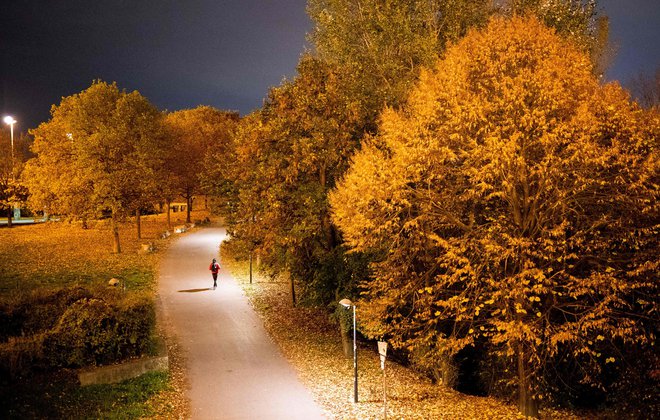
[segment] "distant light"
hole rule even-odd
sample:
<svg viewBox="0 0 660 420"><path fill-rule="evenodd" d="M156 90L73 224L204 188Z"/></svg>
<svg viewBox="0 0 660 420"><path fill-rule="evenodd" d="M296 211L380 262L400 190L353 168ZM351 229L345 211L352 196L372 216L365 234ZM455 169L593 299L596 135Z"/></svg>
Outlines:
<svg viewBox="0 0 660 420"><path fill-rule="evenodd" d="M4 118L4 122L9 125L11 125L17 122L12 116L5 116Z"/></svg>

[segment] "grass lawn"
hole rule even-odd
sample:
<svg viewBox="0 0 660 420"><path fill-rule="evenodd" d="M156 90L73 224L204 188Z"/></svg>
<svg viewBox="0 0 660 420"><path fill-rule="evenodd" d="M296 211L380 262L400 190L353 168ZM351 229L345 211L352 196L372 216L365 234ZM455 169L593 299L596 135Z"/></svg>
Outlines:
<svg viewBox="0 0 660 420"><path fill-rule="evenodd" d="M137 239L137 230L134 223L124 223L120 230L121 254L112 254L112 234L108 220L89 222L90 229L82 229L80 223L52 222L30 225L16 225L10 229L0 228L0 295L24 292L39 288L53 288L77 284L85 286L105 286L111 277L116 277L126 282L127 289L132 290L152 289L154 285L154 272L160 253L139 253L142 244L153 243L157 250L163 248L168 242L160 236L167 229L164 215L155 215L142 217L142 239ZM182 224L185 219L185 213L172 213L172 222L174 226ZM194 212L192 220L206 217L206 213Z"/></svg>
<svg viewBox="0 0 660 420"><path fill-rule="evenodd" d="M130 222L123 224L120 230L122 253L113 255L111 230L108 221L89 222L89 229L83 229L79 223L55 222L31 225L16 225L11 228L0 228L0 300L11 301L33 292L72 286L81 286L98 291L108 287L108 280L117 278L125 284L126 293L146 293L155 297L158 262L170 239L160 238L167 229L165 214L142 217L142 239L138 239L136 225ZM176 365L178 356L170 352L170 363L175 365L174 372L149 374L120 384L110 385L78 387L76 372L65 370L52 374L32 374L27 377L0 380L0 418L122 418L185 418L188 405L183 396L183 374ZM185 223L185 213L171 213L173 227ZM142 244L153 243L156 252L141 252ZM208 217L206 211L192 213L192 221Z"/></svg>
<svg viewBox="0 0 660 420"><path fill-rule="evenodd" d="M157 403L159 394L171 391L167 372L158 372L148 373L137 378L111 385L93 385L85 387L78 387L77 376L71 371L63 371L50 375L36 375L17 382L10 387L4 389L4 394L0 408L0 418L13 419L48 418L59 419L134 419L160 416L167 419L168 408ZM169 407L172 413L174 407Z"/></svg>
<svg viewBox="0 0 660 420"><path fill-rule="evenodd" d="M287 282L274 282L259 275L253 276L253 284L249 284L248 263L234 260L225 247L221 249L223 266L229 269L242 286L251 303L263 320L266 328L285 356L294 367L303 383L313 394L316 401L333 419L376 419L384 417L383 393L383 375L375 342L361 342L358 347L359 385L359 403L353 404L353 361L344 357L338 328L324 311L307 308L291 308ZM440 385L432 384L430 380L397 363L388 360L385 369L387 389L387 413L389 418L404 419L508 419L525 418L518 414L516 406L491 397L480 397L463 394ZM575 413L568 411L548 409L541 411L541 419L575 419L594 418L593 413Z"/></svg>

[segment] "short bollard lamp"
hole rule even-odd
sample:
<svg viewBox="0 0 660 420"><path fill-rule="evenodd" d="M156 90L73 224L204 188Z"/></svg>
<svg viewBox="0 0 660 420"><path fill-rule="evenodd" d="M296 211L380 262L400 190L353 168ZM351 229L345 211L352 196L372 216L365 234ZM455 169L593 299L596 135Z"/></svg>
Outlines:
<svg viewBox="0 0 660 420"><path fill-rule="evenodd" d="M354 403L358 403L358 377L357 352L356 329L356 307L351 300L347 299L343 299L338 303L347 309L352 307L353 313L353 348L354 370Z"/></svg>

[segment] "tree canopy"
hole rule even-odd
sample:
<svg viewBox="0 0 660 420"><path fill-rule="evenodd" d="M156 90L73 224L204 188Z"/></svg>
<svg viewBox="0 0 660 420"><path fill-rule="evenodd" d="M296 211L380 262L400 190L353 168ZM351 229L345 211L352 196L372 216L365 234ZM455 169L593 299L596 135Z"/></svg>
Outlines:
<svg viewBox="0 0 660 420"><path fill-rule="evenodd" d="M202 193L202 173L206 156L210 153L215 157L215 165L226 166L230 164L227 149L234 129L239 119L238 113L222 111L208 106L200 106L193 109L180 110L166 115L165 122L170 137L171 145L167 152L166 166L167 170L167 185L171 191L168 198L170 202L176 194L187 200L187 222L190 222L190 214L193 196Z"/></svg>
<svg viewBox="0 0 660 420"><path fill-rule="evenodd" d="M657 289L658 181L658 143L660 124L658 113L640 110L617 84L601 86L592 72L591 58L534 18L515 17L510 20L495 17L483 31L472 31L448 51L432 70L424 71L402 110L389 109L381 116L380 134L353 158L351 169L330 197L334 220L353 250L370 250L381 259L373 264L373 278L363 284L364 296L360 303L364 330L374 336L385 336L396 346L413 354L420 365L437 370L440 362L470 346L476 346L505 361L516 374L522 412L536 414L536 402L549 395L553 385L545 368L567 363L575 376L570 380L598 383L598 374L618 364L622 345L650 345L654 340L656 304Z"/></svg>
<svg viewBox="0 0 660 420"><path fill-rule="evenodd" d="M50 120L31 131L35 138L32 148L37 157L28 162L26 181L30 190L32 206L36 208L46 208L49 212L85 219L99 216L106 211L110 213L113 225L113 251L120 252L117 222L139 206L146 197L155 197L157 193L158 174L162 164L167 138L163 135L162 118L158 110L136 91L128 93L119 89L116 84L95 81L89 88L78 94L63 98L60 104L52 107Z"/></svg>
<svg viewBox="0 0 660 420"><path fill-rule="evenodd" d="M334 228L330 222L326 196L348 164L348 157L358 142L353 131L355 114L338 86L338 76L332 66L306 55L298 65L298 76L271 90L263 108L242 120L235 135L232 149L233 159L227 162L229 167L212 169L207 173L215 174L215 186L226 191L224 211L235 246L240 246L244 252L257 252L274 272L287 272L307 291L321 295L332 292L337 284L329 255L333 255L338 244ZM318 300L328 300L326 296Z"/></svg>
<svg viewBox="0 0 660 420"><path fill-rule="evenodd" d="M342 81L343 89L356 100L366 129L371 131L379 112L385 105L398 106L404 98L422 67L431 66L447 44L462 37L470 27L484 23L489 13L488 0L416 0L394 1L370 0L363 1L349 0L309 0L308 12L315 25L309 37L315 47L320 59L337 66L345 76Z"/></svg>

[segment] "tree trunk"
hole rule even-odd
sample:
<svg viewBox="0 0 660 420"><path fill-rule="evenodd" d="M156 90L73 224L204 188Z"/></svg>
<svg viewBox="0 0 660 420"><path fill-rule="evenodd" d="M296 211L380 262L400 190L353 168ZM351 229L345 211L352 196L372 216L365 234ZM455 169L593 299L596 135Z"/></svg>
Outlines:
<svg viewBox="0 0 660 420"><path fill-rule="evenodd" d="M336 246L336 237L333 226L331 223L330 216L329 212L326 212L323 217L322 222L322 228L324 232L326 243L327 250L333 250Z"/></svg>
<svg viewBox="0 0 660 420"><path fill-rule="evenodd" d="M293 307L295 307L297 303L295 290L294 277L289 274L290 283L291 301Z"/></svg>
<svg viewBox="0 0 660 420"><path fill-rule="evenodd" d="M187 202L186 211L187 211L186 218L186 223L191 223L191 216L192 197L193 196L189 195L186 198Z"/></svg>
<svg viewBox="0 0 660 420"><path fill-rule="evenodd" d="M330 215L329 211L325 211L321 216L321 224L326 244L326 250L331 250L335 248L336 244L334 230L330 219ZM319 179L320 183L324 190L326 189L326 168L324 163L319 171Z"/></svg>
<svg viewBox="0 0 660 420"><path fill-rule="evenodd" d="M170 231L172 230L171 225L171 201L168 200L167 203L167 227L168 231Z"/></svg>
<svg viewBox="0 0 660 420"><path fill-rule="evenodd" d="M85 217L83 217L81 221L81 226L84 230L88 229L88 225L87 218Z"/></svg>
<svg viewBox="0 0 660 420"><path fill-rule="evenodd" d="M536 399L533 398L531 386L531 375L528 370L525 351L523 344L518 344L518 384L519 402L518 404L520 412L525 416L537 418L539 417L538 406Z"/></svg>
<svg viewBox="0 0 660 420"><path fill-rule="evenodd" d="M340 330L342 342L343 351L346 358L353 359L353 347L351 339L350 329L346 327L346 323L342 321L340 323Z"/></svg>
<svg viewBox="0 0 660 420"><path fill-rule="evenodd" d="M13 210L12 206L9 206L9 209L7 215L7 224L8 228L11 228L12 226Z"/></svg>
<svg viewBox="0 0 660 420"><path fill-rule="evenodd" d="M139 208L137 209L136 210L136 215L137 233L137 237L138 239L142 239L141 232L141 213Z"/></svg>
<svg viewBox="0 0 660 420"><path fill-rule="evenodd" d="M118 217L115 211L116 210L113 210L111 219L113 238L113 253L117 253L117 254L121 253L120 243L119 238L119 232Z"/></svg>

